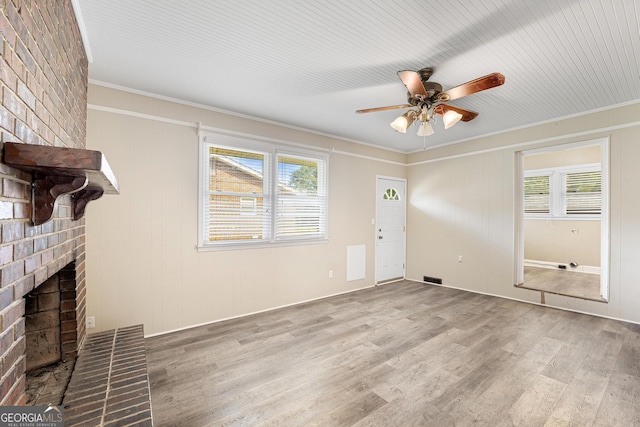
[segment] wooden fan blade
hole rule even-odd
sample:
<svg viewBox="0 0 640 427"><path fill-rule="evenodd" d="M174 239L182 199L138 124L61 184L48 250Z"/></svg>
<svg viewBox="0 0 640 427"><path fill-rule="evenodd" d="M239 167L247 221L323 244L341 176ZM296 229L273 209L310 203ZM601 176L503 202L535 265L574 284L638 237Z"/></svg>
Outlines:
<svg viewBox="0 0 640 427"><path fill-rule="evenodd" d="M421 95L425 98L429 98L427 94L421 79L419 73L415 71L405 70L397 73L399 77L406 87L411 96L414 97L417 95Z"/></svg>
<svg viewBox="0 0 640 427"><path fill-rule="evenodd" d="M476 79L440 93L438 96L438 100L443 101L448 101L456 99L504 84L505 78L501 73L493 73Z"/></svg>
<svg viewBox="0 0 640 427"><path fill-rule="evenodd" d="M400 105L396 105L380 107L370 108L366 109L356 110L356 113L360 114L364 113L368 113L382 111L398 109L407 108L411 107L411 105L409 104L404 104Z"/></svg>
<svg viewBox="0 0 640 427"><path fill-rule="evenodd" d="M452 110L462 115L461 120L467 122L477 117L478 113L451 106L446 104L439 104L433 109L436 114L444 115L447 111Z"/></svg>

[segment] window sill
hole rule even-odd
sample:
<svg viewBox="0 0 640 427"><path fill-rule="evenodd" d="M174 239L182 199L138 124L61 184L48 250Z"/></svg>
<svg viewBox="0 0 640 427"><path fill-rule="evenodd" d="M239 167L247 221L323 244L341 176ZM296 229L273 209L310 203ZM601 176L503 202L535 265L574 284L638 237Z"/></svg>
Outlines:
<svg viewBox="0 0 640 427"><path fill-rule="evenodd" d="M589 221L587 220L596 221L601 221L601 215L587 216L583 215L577 216L564 216L560 217L546 216L528 216L524 215L524 220L533 220L556 221Z"/></svg>
<svg viewBox="0 0 640 427"><path fill-rule="evenodd" d="M220 244L200 245L196 246L197 252L204 252L227 251L237 250L260 249L296 246L312 245L325 244L329 242L329 238L322 238L320 239L304 239L287 241L269 242L241 243L228 243Z"/></svg>

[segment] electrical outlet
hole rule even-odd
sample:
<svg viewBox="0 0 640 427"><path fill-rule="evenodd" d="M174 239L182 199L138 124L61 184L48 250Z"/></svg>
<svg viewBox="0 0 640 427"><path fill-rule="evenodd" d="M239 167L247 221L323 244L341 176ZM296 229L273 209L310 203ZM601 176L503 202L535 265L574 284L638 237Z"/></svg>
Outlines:
<svg viewBox="0 0 640 427"><path fill-rule="evenodd" d="M460 255L458 257L458 262L461 263L463 262L463 257L464 256Z"/></svg>
<svg viewBox="0 0 640 427"><path fill-rule="evenodd" d="M333 278L333 270L329 270L328 275L329 278Z"/></svg>
<svg viewBox="0 0 640 427"><path fill-rule="evenodd" d="M88 329L95 328L95 317L93 316L87 316L86 321L86 328Z"/></svg>

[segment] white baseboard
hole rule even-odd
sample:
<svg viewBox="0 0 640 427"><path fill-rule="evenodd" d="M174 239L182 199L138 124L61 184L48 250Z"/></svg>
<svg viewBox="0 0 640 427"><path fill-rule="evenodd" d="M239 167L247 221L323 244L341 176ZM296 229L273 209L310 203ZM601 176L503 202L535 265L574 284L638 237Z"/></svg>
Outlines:
<svg viewBox="0 0 640 427"><path fill-rule="evenodd" d="M536 260L532 260L524 259L524 266L543 268L553 269L557 270L559 265L565 265L567 271L579 272L583 273L600 275L600 267L594 266L587 266L579 265L575 268L570 266L570 264L559 262L553 262Z"/></svg>
<svg viewBox="0 0 640 427"><path fill-rule="evenodd" d="M535 305L542 307L547 307L560 310L582 314L619 321L631 323L640 325L640 322L632 320L595 313L586 311L573 309L556 305L548 304L543 304L533 301L518 298L510 297L503 295L484 292L458 287L446 285L438 285L413 279L405 279L428 286L435 286L449 288L479 294L525 303ZM557 296L563 298L571 299L575 297ZM532 292L536 292L538 291L528 290ZM593 302L592 300L587 302ZM597 304L601 303L594 303Z"/></svg>

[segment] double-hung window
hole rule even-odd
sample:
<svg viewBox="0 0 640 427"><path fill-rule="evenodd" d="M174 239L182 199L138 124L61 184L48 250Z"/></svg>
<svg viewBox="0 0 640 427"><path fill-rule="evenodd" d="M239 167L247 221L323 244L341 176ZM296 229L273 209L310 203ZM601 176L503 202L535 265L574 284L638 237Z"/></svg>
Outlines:
<svg viewBox="0 0 640 427"><path fill-rule="evenodd" d="M327 240L327 202L328 196L327 157L324 153L276 146L271 144L249 142L239 138L216 135L201 136L201 142L199 248L239 245L255 246L261 244Z"/></svg>
<svg viewBox="0 0 640 427"><path fill-rule="evenodd" d="M524 206L525 216L529 218L596 218L600 216L602 203L601 176L601 170L599 165L585 165L526 171L524 175Z"/></svg>

